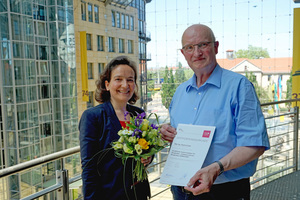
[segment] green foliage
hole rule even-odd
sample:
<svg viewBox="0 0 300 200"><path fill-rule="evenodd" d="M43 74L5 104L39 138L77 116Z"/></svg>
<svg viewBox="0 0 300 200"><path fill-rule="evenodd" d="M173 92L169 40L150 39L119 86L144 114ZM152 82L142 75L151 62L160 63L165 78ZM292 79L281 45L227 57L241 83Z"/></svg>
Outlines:
<svg viewBox="0 0 300 200"><path fill-rule="evenodd" d="M291 71L290 77L287 81L287 88L286 99L289 100L287 99L292 99L292 73ZM292 103L288 103L286 104L290 106L291 104Z"/></svg>
<svg viewBox="0 0 300 200"><path fill-rule="evenodd" d="M175 73L175 79L176 87L180 86L179 85L187 80L185 76L184 69L182 68L182 64L179 62L178 68Z"/></svg>
<svg viewBox="0 0 300 200"><path fill-rule="evenodd" d="M162 104L168 109L170 105L172 98L176 90L175 80L174 79L173 72L172 68L171 70L168 70L168 68L166 65L165 70L164 82L163 82L161 91L162 91L161 95L162 99Z"/></svg>
<svg viewBox="0 0 300 200"><path fill-rule="evenodd" d="M268 95L268 91L263 88L262 87L258 85L258 83L256 79L256 77L251 71L250 73L246 72L246 75L245 75L248 80L252 83L255 89L257 95L261 103L265 103L269 101L270 99Z"/></svg>
<svg viewBox="0 0 300 200"><path fill-rule="evenodd" d="M266 48L257 47L250 45L249 45L247 50L239 49L235 54L237 59L238 58L244 58L253 59L266 58L270 58L269 54Z"/></svg>

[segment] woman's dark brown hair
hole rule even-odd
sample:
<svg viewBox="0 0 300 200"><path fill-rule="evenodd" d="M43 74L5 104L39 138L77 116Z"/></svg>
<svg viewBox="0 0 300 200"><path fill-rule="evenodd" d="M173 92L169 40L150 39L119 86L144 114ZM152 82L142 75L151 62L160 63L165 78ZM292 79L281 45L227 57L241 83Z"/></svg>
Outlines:
<svg viewBox="0 0 300 200"><path fill-rule="evenodd" d="M111 60L106 66L103 72L100 76L96 83L97 88L95 92L95 100L100 103L102 103L106 101L110 101L110 92L106 90L105 84L105 80L106 81L110 82L111 78L111 74L114 69L119 65L127 65L133 69L135 75L134 79L136 86L133 96L129 99L128 103L133 104L139 99L138 92L137 94L138 89L137 80L137 70L135 62L125 56L118 56Z"/></svg>

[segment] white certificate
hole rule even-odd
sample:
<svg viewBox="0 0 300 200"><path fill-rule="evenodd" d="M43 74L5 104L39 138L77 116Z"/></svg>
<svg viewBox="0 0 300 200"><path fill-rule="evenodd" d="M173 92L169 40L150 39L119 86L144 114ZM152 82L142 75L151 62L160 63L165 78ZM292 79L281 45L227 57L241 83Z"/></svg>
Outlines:
<svg viewBox="0 0 300 200"><path fill-rule="evenodd" d="M186 186L190 179L202 166L206 156L212 140L215 130L215 126L205 126L182 124L178 124L177 130L177 134L173 140L163 172L160 178L160 183L181 186Z"/></svg>

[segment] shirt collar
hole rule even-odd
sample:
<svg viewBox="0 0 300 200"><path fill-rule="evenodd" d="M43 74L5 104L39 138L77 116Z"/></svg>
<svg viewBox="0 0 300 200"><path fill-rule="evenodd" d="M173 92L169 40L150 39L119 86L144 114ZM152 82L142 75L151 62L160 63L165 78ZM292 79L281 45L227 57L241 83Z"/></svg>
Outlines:
<svg viewBox="0 0 300 200"><path fill-rule="evenodd" d="M205 86L206 84L210 84L215 86L219 88L221 87L221 83L222 71L221 67L217 64L215 68L212 73L208 79L201 87ZM196 82L196 75L194 74L192 78L188 80L186 90L187 92L192 88L198 89Z"/></svg>

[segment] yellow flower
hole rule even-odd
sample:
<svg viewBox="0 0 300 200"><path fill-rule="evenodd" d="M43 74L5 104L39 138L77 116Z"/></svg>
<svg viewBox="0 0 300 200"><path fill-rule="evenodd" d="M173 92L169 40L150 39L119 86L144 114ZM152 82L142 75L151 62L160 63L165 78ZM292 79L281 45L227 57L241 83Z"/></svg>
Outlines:
<svg viewBox="0 0 300 200"><path fill-rule="evenodd" d="M113 148L116 150L124 148L122 147L124 146L120 143L118 143L113 146Z"/></svg>
<svg viewBox="0 0 300 200"><path fill-rule="evenodd" d="M141 128L141 131L146 131L147 130L149 125L149 121L145 119L143 119L143 124Z"/></svg>
<svg viewBox="0 0 300 200"><path fill-rule="evenodd" d="M136 144L135 147L135 149L138 155L140 155L142 153L142 149L140 145L138 144Z"/></svg>
<svg viewBox="0 0 300 200"><path fill-rule="evenodd" d="M150 147L148 145L150 144L144 139L142 138L138 140L138 144L143 148L141 149L147 149Z"/></svg>

